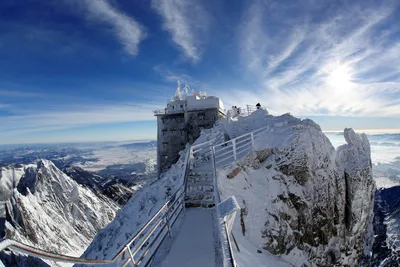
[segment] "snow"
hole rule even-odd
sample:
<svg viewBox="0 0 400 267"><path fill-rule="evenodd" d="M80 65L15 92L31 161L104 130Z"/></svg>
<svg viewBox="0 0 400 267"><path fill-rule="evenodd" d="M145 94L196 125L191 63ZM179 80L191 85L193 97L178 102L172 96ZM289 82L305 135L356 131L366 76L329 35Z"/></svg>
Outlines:
<svg viewBox="0 0 400 267"><path fill-rule="evenodd" d="M213 233L213 228L214 224L213 220L213 216L215 216L215 209L187 208L184 214L182 225L173 241L173 242L167 255L159 262L157 266L162 267L168 267L189 266L193 267L216 266L215 249L215 241Z"/></svg>
<svg viewBox="0 0 400 267"><path fill-rule="evenodd" d="M365 135L356 135L352 129L346 129L344 133L347 143L336 151L318 125L310 120L300 120L288 114L275 117L259 109L248 117L239 116L224 122L224 129L231 139L263 127L266 128L255 143L257 153L253 152L246 157L224 168L218 170L218 186L223 198L234 195L242 208L239 225L235 223L233 232L237 239L243 238L256 249L264 253L268 250L277 254L292 264L310 266L325 264L332 264L331 260L339 260L343 263L355 264L363 251L362 243L372 216L372 209L374 186L371 173L369 143ZM342 220L340 216L354 216L357 220L348 219L351 232L344 233L344 225L339 224ZM344 208L345 204L344 194L347 189L350 197L351 214L347 215ZM349 255L340 255L341 246L348 246L353 253ZM238 167L241 171L234 177L227 180L228 174ZM336 238L335 232L346 234L347 239ZM343 173L347 172L348 184L344 184ZM331 258L331 252L340 254L337 258ZM335 231L328 231L329 227L334 227ZM333 209L337 209L337 216ZM321 225L319 229L314 225ZM306 240L313 236L312 240Z"/></svg>
<svg viewBox="0 0 400 267"><path fill-rule="evenodd" d="M11 221L6 223L7 237L46 250L62 254L79 257L86 247L91 241L96 232L108 224L114 217L118 206L110 200L98 196L90 190L80 185L57 168L50 160L39 160L37 166L33 165L25 168L25 172L18 185L18 190L14 188L14 197L8 201L8 206L12 208L13 216Z"/></svg>
<svg viewBox="0 0 400 267"><path fill-rule="evenodd" d="M127 241L137 233L141 228L162 206L183 184L184 156L187 151L183 151L181 156L177 163L170 168L167 172L162 175L160 179L146 185L135 194L120 210L113 221L106 227L99 231L91 243L82 256L82 257L96 259L111 259L123 248Z"/></svg>
<svg viewBox="0 0 400 267"><path fill-rule="evenodd" d="M234 256L238 266L248 267L288 267L292 266L278 257L273 255L266 251L256 247L253 243L250 242L248 238L247 238L241 234L240 223L240 219L237 215L235 222L233 225L233 232L237 242L239 245L240 253L237 249L235 245L233 245ZM300 264L295 266L301 266Z"/></svg>
<svg viewBox="0 0 400 267"><path fill-rule="evenodd" d="M240 207L235 197L231 196L229 197L217 205L218 214L221 218L229 215L238 210L240 210Z"/></svg>
<svg viewBox="0 0 400 267"><path fill-rule="evenodd" d="M371 142L371 157L373 165L374 180L375 180L377 188L388 188L400 185L400 141L400 134L394 134L382 133L369 134L368 138ZM344 137L343 133L331 132L325 134L336 148L337 147L346 143Z"/></svg>
<svg viewBox="0 0 400 267"><path fill-rule="evenodd" d="M0 170L0 196L1 200L7 200L10 196L11 198L11 191L13 190L13 186L14 186L16 186L27 168L34 167L36 166L33 164L29 164L22 167L17 168L7 167L2 167ZM13 184L13 175L14 175L14 180L14 185ZM13 171L14 169L14 174Z"/></svg>

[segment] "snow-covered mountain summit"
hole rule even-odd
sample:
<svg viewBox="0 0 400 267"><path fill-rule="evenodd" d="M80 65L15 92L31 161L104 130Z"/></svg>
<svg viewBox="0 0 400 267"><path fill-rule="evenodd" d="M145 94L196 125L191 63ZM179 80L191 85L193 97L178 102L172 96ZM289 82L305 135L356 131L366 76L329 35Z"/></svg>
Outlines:
<svg viewBox="0 0 400 267"><path fill-rule="evenodd" d="M229 140L263 127L265 127L254 145L255 149L245 157L217 169L217 181L222 200L232 195L237 198L241 207L240 216L236 216L233 231L240 251L233 249L239 266L269 266L274 258L270 253L277 255L295 266L356 266L371 244L371 221L375 186L372 177L369 143L365 135L358 135L351 129L345 129L344 134L347 144L335 149L316 123L308 119L302 120L287 114L280 116L273 116L264 110L259 110L247 117L231 117L227 120L221 121L212 129L205 130L195 144L214 139L218 136L224 136ZM158 181L143 188L118 213L115 220L99 233L83 255L86 257L100 259L111 259L134 233L135 234L182 183L182 158Z"/></svg>
<svg viewBox="0 0 400 267"><path fill-rule="evenodd" d="M267 127L256 144L256 149L245 158L218 171L218 184L224 198L233 195L237 198L242 208L241 214L234 226L234 234L240 239L248 241L254 246L254 250L266 250L283 258L296 266L356 266L360 261L364 252L371 246L372 238L370 234L375 186L372 177L370 148L367 136L357 134L351 129L344 129L344 137L347 143L336 150L317 124L307 119L301 120L288 114L276 117L260 110L249 116L226 122L225 133L232 138L242 134L244 129L252 130L261 127Z"/></svg>
<svg viewBox="0 0 400 267"><path fill-rule="evenodd" d="M97 195L89 189L78 184L55 166L50 160L39 160L36 166L32 165L25 169L16 189L14 189L13 196L6 204L7 215L5 225L6 237L14 239L47 250L58 253L79 256L91 241L96 232L112 221L118 208L110 199Z"/></svg>

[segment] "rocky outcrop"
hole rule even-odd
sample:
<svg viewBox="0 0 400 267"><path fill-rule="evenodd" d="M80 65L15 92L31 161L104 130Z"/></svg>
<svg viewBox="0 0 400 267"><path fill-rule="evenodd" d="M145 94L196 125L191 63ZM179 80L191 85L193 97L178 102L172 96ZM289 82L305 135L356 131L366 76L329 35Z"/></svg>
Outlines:
<svg viewBox="0 0 400 267"><path fill-rule="evenodd" d="M357 266L364 252L371 246L372 240L371 231L375 185L373 181L369 142L364 134L357 134L351 129L345 129L344 134L347 144L335 149L316 123L310 120L299 120L287 114L277 117L266 114L258 114L259 127L268 126L257 145L257 150L238 162L218 172L218 185L224 197L234 195L246 212L241 218L242 230L245 226L247 238L255 245L281 257L296 266ZM232 179L225 178L238 166L243 170ZM229 127L240 128L241 122L239 121Z"/></svg>
<svg viewBox="0 0 400 267"><path fill-rule="evenodd" d="M58 253L79 256L97 232L112 221L119 207L112 201L105 197L101 198L90 190L78 184L55 166L50 160L40 160L37 164L26 169L12 197L7 203L7 217L5 223L5 233L6 237L46 250Z"/></svg>

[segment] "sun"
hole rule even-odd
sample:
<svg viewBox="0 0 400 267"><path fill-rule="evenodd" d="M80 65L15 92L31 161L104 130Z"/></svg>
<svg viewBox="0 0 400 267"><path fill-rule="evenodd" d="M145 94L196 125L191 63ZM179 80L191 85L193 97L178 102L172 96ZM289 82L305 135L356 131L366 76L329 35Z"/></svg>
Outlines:
<svg viewBox="0 0 400 267"><path fill-rule="evenodd" d="M327 83L332 86L335 90L336 91L342 92L347 90L350 89L351 85L352 85L351 78L351 71L349 67L344 65L339 65L330 72L327 79Z"/></svg>

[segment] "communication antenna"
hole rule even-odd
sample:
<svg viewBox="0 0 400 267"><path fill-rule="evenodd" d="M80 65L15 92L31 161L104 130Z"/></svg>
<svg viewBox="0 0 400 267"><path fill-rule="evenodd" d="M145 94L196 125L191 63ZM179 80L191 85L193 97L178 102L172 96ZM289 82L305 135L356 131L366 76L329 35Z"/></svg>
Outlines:
<svg viewBox="0 0 400 267"><path fill-rule="evenodd" d="M180 82L178 79L177 84L177 88L175 94L175 98L176 100L180 100L182 99L182 95L180 87Z"/></svg>

